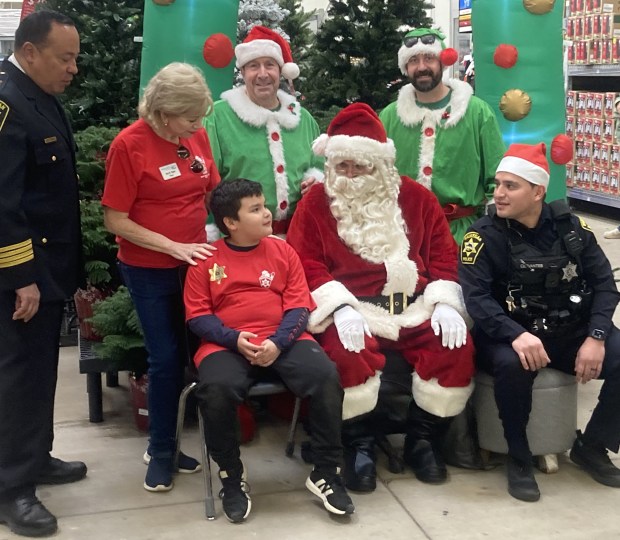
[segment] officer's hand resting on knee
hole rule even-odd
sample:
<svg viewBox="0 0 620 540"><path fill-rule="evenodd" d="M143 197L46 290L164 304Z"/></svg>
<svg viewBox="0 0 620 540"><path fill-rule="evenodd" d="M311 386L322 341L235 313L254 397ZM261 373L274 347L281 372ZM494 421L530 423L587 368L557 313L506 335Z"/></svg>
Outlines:
<svg viewBox="0 0 620 540"><path fill-rule="evenodd" d="M365 348L364 335L372 336L367 323L364 317L352 307L347 305L335 311L333 316L339 338L344 348L349 351L355 352L359 352Z"/></svg>
<svg viewBox="0 0 620 540"><path fill-rule="evenodd" d="M534 335L528 332L524 332L515 339L512 343L512 347L518 355L522 365L525 370L537 371L548 365L550 360L540 339Z"/></svg>
<svg viewBox="0 0 620 540"><path fill-rule="evenodd" d="M585 383L593 379L597 379L601 373L605 352L605 342L588 337L578 350L575 363L575 373L578 382Z"/></svg>
<svg viewBox="0 0 620 540"><path fill-rule="evenodd" d="M436 303L431 319L431 327L437 337L441 330L442 338L442 345L451 349L458 348L466 343L467 333L467 328L464 320L460 314L450 305L442 303Z"/></svg>

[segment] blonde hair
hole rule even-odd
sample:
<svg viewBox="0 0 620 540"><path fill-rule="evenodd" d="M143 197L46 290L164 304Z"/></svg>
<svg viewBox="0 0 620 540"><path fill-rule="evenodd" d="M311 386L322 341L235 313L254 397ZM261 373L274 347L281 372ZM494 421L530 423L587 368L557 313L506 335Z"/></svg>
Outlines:
<svg viewBox="0 0 620 540"><path fill-rule="evenodd" d="M173 116L181 116L191 113L201 117L211 113L213 102L211 93L201 71L190 64L175 62L167 65L157 72L148 83L141 98L138 109L139 116L153 127L160 127L163 123L162 114Z"/></svg>

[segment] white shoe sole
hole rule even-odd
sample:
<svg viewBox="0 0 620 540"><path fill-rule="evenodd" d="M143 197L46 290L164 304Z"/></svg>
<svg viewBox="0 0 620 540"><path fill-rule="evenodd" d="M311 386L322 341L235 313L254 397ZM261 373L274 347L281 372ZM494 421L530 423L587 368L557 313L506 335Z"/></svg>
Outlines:
<svg viewBox="0 0 620 540"><path fill-rule="evenodd" d="M161 484L153 487L146 484L146 481L143 485L144 489L150 492L165 492L173 490L174 484L172 483L168 486Z"/></svg>

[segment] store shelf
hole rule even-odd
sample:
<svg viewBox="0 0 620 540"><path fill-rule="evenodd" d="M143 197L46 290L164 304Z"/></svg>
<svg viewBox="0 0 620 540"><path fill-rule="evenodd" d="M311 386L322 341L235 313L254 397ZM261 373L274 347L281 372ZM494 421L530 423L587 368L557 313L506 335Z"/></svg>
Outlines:
<svg viewBox="0 0 620 540"><path fill-rule="evenodd" d="M594 64L590 65L568 65L568 76L592 76L596 77L598 76L603 77L616 76L620 77L620 64Z"/></svg>
<svg viewBox="0 0 620 540"><path fill-rule="evenodd" d="M578 188L567 188L567 197L593 203L600 204L616 208L620 208L620 196L609 195L601 192L596 192Z"/></svg>

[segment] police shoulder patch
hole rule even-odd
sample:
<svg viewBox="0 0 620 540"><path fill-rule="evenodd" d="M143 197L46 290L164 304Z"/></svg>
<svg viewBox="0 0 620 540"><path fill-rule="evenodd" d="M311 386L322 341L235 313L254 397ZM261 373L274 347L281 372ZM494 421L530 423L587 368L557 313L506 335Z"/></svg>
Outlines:
<svg viewBox="0 0 620 540"><path fill-rule="evenodd" d="M4 101L0 100L0 132L2 129L5 121L9 113L10 109L10 107Z"/></svg>
<svg viewBox="0 0 620 540"><path fill-rule="evenodd" d="M588 224L580 217L578 217L581 227L585 230L592 232L592 230Z"/></svg>
<svg viewBox="0 0 620 540"><path fill-rule="evenodd" d="M467 233L464 237L461 246L461 253L460 257L462 264L475 264L478 256L484 247L484 243L479 233L473 231Z"/></svg>

